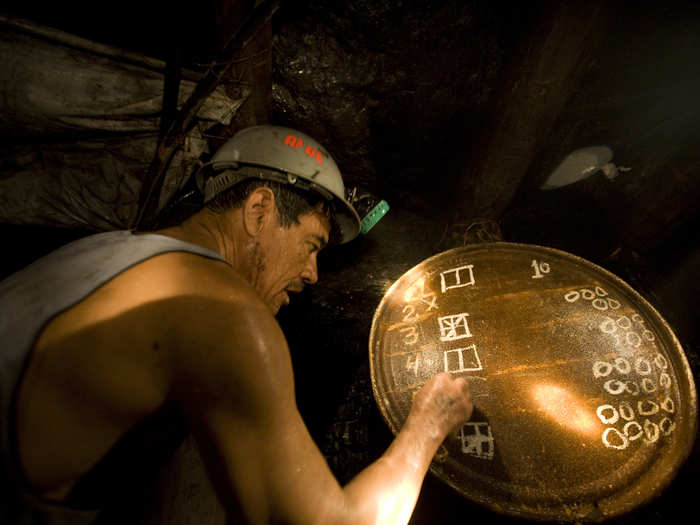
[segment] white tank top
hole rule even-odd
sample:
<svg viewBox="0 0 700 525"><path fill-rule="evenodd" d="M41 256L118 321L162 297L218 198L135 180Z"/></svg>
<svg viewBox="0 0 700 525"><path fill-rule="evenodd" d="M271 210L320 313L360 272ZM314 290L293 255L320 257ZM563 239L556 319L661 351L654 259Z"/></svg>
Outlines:
<svg viewBox="0 0 700 525"><path fill-rule="evenodd" d="M45 501L32 494L23 477L15 452L13 420L14 395L36 338L51 319L80 302L99 287L124 271L154 256L169 252L188 252L227 262L217 253L202 247L157 234L134 234L129 231L115 231L89 236L66 245L0 282L0 523L22 525L79 525L91 523L96 517L100 510L77 510Z"/></svg>

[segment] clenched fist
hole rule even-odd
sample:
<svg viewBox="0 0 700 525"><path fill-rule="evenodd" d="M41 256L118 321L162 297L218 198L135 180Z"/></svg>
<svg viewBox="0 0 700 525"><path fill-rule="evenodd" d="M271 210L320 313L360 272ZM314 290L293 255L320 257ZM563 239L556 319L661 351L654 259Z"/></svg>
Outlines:
<svg viewBox="0 0 700 525"><path fill-rule="evenodd" d="M406 424L418 424L433 437L442 440L450 431L470 418L473 410L471 395L467 380L461 377L455 378L448 373L441 373L435 376L418 391L414 398L412 407Z"/></svg>

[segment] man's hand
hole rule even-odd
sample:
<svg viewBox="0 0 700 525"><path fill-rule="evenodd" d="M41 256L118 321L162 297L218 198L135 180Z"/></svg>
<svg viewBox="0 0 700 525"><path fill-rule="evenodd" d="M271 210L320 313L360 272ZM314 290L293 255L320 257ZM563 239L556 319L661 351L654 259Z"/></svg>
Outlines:
<svg viewBox="0 0 700 525"><path fill-rule="evenodd" d="M470 392L467 381L462 377L454 378L448 373L441 373L433 377L415 396L412 407L406 425L421 425L427 433L441 441L452 429L468 420L471 416L473 409Z"/></svg>

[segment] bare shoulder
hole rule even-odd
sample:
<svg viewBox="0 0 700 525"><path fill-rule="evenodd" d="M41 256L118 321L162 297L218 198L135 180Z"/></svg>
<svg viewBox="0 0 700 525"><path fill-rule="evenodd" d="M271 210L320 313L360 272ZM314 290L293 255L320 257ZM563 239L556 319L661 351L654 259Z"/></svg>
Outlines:
<svg viewBox="0 0 700 525"><path fill-rule="evenodd" d="M271 396L286 396L293 391L292 369L287 344L280 327L268 307L249 284L229 266L223 262L187 253L174 253L161 256L145 263L137 279L149 282L149 286L169 290L160 309L166 313L173 340L174 389L189 402L199 406L213 402L207 396L230 396L249 395L263 401Z"/></svg>
<svg viewBox="0 0 700 525"><path fill-rule="evenodd" d="M193 294L198 295L229 296L233 290L250 301L255 299L250 295L256 295L251 286L229 265L223 261L188 252L170 252L152 258L139 264L128 272L133 279L160 285L149 287L145 289L157 294L159 289L164 293L175 296L179 294L186 295Z"/></svg>
<svg viewBox="0 0 700 525"><path fill-rule="evenodd" d="M138 272L131 276L132 282L126 285L132 289L141 284L148 296L143 299L162 304L171 323L176 323L173 327L185 340L192 337L203 344L227 346L233 341L246 340L248 334L253 334L262 344L267 339L265 335L277 336L279 328L273 315L251 285L226 263L194 254L177 252L162 255L139 265Z"/></svg>

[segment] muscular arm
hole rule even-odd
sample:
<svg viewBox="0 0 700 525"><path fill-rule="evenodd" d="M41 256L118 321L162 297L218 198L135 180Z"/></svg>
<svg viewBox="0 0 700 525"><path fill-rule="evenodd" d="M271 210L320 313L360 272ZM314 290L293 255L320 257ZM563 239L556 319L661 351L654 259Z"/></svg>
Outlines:
<svg viewBox="0 0 700 525"><path fill-rule="evenodd" d="M296 407L291 363L285 339L279 327L264 305L249 298L233 303L210 301L194 305L185 310L207 313L195 317L189 325L178 356L173 394L182 404L198 441L219 496L229 511L251 523L383 523L406 523L411 514L430 461L446 434L471 414L471 403L466 383L443 374L433 379L416 397L413 408L404 427L385 454L361 473L343 489L338 484L308 432Z"/></svg>

